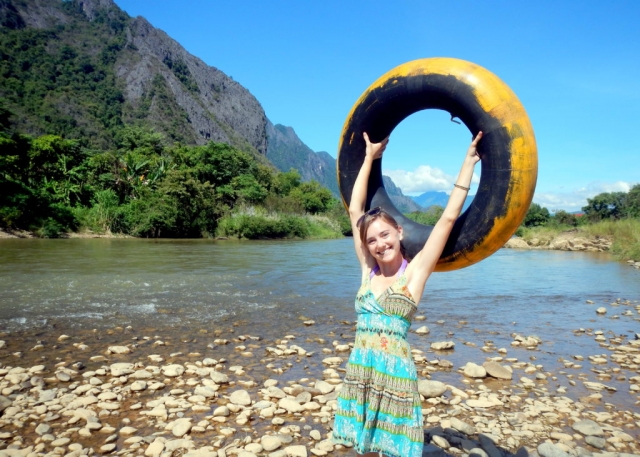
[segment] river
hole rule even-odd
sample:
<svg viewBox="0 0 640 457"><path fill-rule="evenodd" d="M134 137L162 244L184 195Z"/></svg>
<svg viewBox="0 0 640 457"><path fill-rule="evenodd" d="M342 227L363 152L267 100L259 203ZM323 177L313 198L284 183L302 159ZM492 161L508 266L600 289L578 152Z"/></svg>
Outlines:
<svg viewBox="0 0 640 457"><path fill-rule="evenodd" d="M229 329L259 336L267 342L291 333L302 335L312 346L314 341L328 340L353 338L354 298L360 277L350 239L307 241L251 241L96 239L40 240L0 240L0 338L26 353L34 342L52 345L59 334L82 335L91 332L109 336L116 329L128 329L130 334L179 338L190 345L183 350L202 350L212 338L210 331ZM484 345L508 349L509 356L542 364L548 372L562 369L561 360L579 354L586 356L605 352L592 337L575 331L582 328L590 333L601 329L607 337L620 336L631 339L640 329L636 307L640 300L640 271L613 260L607 254L549 251L522 251L502 249L487 259L463 270L434 274L429 281L418 312L427 319L413 324L412 330L426 324L432 332L426 336L410 333L411 346L428 352L430 342L449 340L457 343L454 351L428 356L446 357L458 368L470 360L480 364L486 357L500 354L481 352ZM536 352L511 347L514 333L537 336L543 341ZM444 382L455 382L460 376L454 371L441 376ZM599 317L594 310L601 305L608 308L607 314ZM612 306L618 298L634 305ZM626 392L615 397L627 402ZM633 315L621 314L630 309ZM311 319L315 325L304 325Z"/></svg>

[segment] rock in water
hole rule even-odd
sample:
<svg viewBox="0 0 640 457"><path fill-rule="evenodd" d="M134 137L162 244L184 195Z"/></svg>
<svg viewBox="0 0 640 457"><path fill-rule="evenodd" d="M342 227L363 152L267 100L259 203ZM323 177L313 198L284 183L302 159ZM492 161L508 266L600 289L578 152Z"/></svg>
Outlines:
<svg viewBox="0 0 640 457"><path fill-rule="evenodd" d="M425 380L418 380L418 392L426 398L434 398L439 397L443 395L447 388L445 384L439 381Z"/></svg>
<svg viewBox="0 0 640 457"><path fill-rule="evenodd" d="M489 376L499 379L510 380L512 379L512 372L507 369L498 363L496 362L484 362L483 366Z"/></svg>
<svg viewBox="0 0 640 457"><path fill-rule="evenodd" d="M463 371L465 376L472 378L486 378L487 372L484 367L483 367L469 361L465 366Z"/></svg>
<svg viewBox="0 0 640 457"><path fill-rule="evenodd" d="M443 342L435 342L430 345L431 349L436 350L447 350L452 349L455 347L455 343L451 341L447 341Z"/></svg>
<svg viewBox="0 0 640 457"><path fill-rule="evenodd" d="M251 399L249 393L245 390L237 390L232 393L229 398L229 401L234 404L243 406L247 406L251 404Z"/></svg>

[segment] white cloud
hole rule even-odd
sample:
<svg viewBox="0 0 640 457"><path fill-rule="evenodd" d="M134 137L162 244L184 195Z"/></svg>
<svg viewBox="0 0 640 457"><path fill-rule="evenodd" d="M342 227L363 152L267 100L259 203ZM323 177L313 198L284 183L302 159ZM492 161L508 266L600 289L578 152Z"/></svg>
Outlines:
<svg viewBox="0 0 640 457"><path fill-rule="evenodd" d="M450 192L455 182L455 176L449 175L438 168L431 167L427 165L423 165L418 167L415 171L395 170L384 170L383 174L389 176L405 195L415 195L430 191L443 191ZM479 183L479 178L475 173L471 183Z"/></svg>
<svg viewBox="0 0 640 457"><path fill-rule="evenodd" d="M536 192L533 199L534 202L548 209L552 212L560 209L571 212L581 210L587 203L587 199L604 192L628 192L632 186L630 183L619 181L614 183L594 182L590 183L583 187L567 192L561 192L557 193L551 192Z"/></svg>

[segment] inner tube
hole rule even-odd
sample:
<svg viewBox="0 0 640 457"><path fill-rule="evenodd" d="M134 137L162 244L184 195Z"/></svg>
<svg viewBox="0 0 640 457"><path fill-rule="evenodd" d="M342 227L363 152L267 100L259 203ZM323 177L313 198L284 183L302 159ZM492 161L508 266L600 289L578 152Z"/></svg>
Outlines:
<svg viewBox="0 0 640 457"><path fill-rule="evenodd" d="M343 203L348 208L354 183L364 160L365 150L363 132L367 132L372 142L378 142L387 137L400 122L412 114L425 109L438 109L446 111L463 122L474 136L481 130L484 135L477 148L481 158L481 175L479 187L471 205L457 220L435 270L448 271L463 268L479 262L501 248L521 224L532 201L537 177L537 148L532 126L523 106L511 89L495 75L481 66L462 60L450 58L428 58L409 62L392 69L377 80L363 93L351 110L342 130L337 161L337 176ZM392 215L403 228L403 246L408 256L413 257L422 249L433 228L415 222L405 217L392 203L384 187L382 176L381 160L375 160L369 180L366 209L379 206Z"/></svg>

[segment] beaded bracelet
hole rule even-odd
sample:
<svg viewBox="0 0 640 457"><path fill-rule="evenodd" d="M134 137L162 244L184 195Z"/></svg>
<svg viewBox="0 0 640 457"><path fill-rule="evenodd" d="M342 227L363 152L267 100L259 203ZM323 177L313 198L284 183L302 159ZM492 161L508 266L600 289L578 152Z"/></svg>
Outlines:
<svg viewBox="0 0 640 457"><path fill-rule="evenodd" d="M470 189L470 187L465 187L461 185L455 184L454 183L454 187L456 187L466 191L469 191Z"/></svg>

